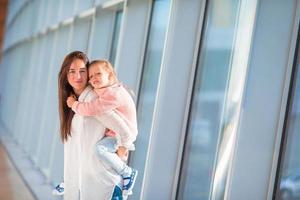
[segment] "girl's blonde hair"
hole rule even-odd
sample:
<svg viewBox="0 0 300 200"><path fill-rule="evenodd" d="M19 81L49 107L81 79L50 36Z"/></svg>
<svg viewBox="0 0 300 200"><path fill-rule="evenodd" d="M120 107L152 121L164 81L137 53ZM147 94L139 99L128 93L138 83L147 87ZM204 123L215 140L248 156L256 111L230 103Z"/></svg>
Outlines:
<svg viewBox="0 0 300 200"><path fill-rule="evenodd" d="M116 74L112 65L108 60L93 60L95 61L91 61L88 66L88 70L92 65L99 65L100 67L104 67L104 68L110 75L109 74L109 78L112 84L113 83L117 83L120 81L117 78ZM122 84L127 91L133 96L131 97L135 97L135 93L131 89L126 86L127 85Z"/></svg>
<svg viewBox="0 0 300 200"><path fill-rule="evenodd" d="M119 82L117 78L116 74L112 65L109 61L105 60L93 60L95 61L91 61L88 66L88 70L92 65L99 65L100 67L105 69L109 74L109 80L113 83Z"/></svg>

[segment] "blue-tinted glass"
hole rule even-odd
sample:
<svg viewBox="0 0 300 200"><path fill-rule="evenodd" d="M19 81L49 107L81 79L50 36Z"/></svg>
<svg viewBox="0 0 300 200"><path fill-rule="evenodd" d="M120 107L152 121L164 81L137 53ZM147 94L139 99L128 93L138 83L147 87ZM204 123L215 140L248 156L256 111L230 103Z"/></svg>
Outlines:
<svg viewBox="0 0 300 200"><path fill-rule="evenodd" d="M89 34L90 32L90 20L85 20L85 19L83 20L78 20L74 23L73 27L73 31L71 43L71 47L69 51L80 51L85 52L87 51Z"/></svg>
<svg viewBox="0 0 300 200"><path fill-rule="evenodd" d="M234 45L238 12L239 0L213 0L208 2L202 42L199 56L193 97L191 106L191 110L185 146L177 199L191 199L206 200L211 198L216 161L218 157L218 152L220 137L222 137L222 128L225 105L226 95L230 76L229 76L232 65L231 60L234 53ZM222 190L220 194L222 197Z"/></svg>
<svg viewBox="0 0 300 200"><path fill-rule="evenodd" d="M116 57L117 47L119 39L120 30L121 26L121 22L123 13L123 10L119 10L121 11L117 11L116 14L114 29L113 38L112 43L110 56L110 60L114 67Z"/></svg>
<svg viewBox="0 0 300 200"><path fill-rule="evenodd" d="M286 134L287 138L286 139L285 150L280 175L279 183L277 192L276 199L300 199L300 148L299 142L300 140L300 68L298 62L297 70L295 74L295 82L291 99L291 104L289 112L287 119Z"/></svg>
<svg viewBox="0 0 300 200"><path fill-rule="evenodd" d="M157 87L159 78L161 64L166 32L168 21L170 2L169 0L155 0L153 3L152 13L147 45L140 88L140 92L138 100L138 116L139 134L138 139L136 142L136 148L139 150L132 153L131 158L131 165L139 170L139 178L136 184L140 186L142 185L145 161L146 161L149 139L151 129L153 112L156 96ZM140 191L141 187L136 187L133 195L133 199L139 199Z"/></svg>

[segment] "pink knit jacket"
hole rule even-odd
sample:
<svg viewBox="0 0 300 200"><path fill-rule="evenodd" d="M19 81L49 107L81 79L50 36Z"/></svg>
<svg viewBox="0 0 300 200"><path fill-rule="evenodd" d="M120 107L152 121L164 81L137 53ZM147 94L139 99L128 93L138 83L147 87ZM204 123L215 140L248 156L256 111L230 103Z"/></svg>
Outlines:
<svg viewBox="0 0 300 200"><path fill-rule="evenodd" d="M72 106L72 110L76 113L80 115L87 116L91 116L100 115L106 112L113 110L122 118L128 127L131 133L130 135L126 135L126 133L116 133L120 135L121 142L120 140L120 145L131 149L133 143L135 140L138 132L137 128L136 109L135 104L131 96L121 83L117 83L111 86L99 89L94 89L98 97L94 101L90 102L80 102L76 101ZM115 132L110 131L105 134L108 136L115 136Z"/></svg>

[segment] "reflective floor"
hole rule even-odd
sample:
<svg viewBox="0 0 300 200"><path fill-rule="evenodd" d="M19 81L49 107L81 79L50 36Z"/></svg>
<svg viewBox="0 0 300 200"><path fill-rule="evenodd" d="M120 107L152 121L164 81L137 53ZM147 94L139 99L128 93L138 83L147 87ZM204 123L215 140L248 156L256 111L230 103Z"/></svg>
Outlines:
<svg viewBox="0 0 300 200"><path fill-rule="evenodd" d="M0 199L3 200L33 200L34 198L24 183L24 182L18 173L15 167L10 160L2 144L0 142Z"/></svg>

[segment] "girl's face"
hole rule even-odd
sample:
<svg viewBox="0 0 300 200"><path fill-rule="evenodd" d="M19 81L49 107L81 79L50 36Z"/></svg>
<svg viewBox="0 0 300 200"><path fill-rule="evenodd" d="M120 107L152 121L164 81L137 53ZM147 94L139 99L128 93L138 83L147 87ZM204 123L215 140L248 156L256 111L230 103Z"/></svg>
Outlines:
<svg viewBox="0 0 300 200"><path fill-rule="evenodd" d="M75 93L75 94L80 95L80 94L85 88L87 84L87 80L88 76L87 73L87 69L84 62L83 61L79 59L75 59L72 63L69 69L67 77L69 83L72 87Z"/></svg>
<svg viewBox="0 0 300 200"><path fill-rule="evenodd" d="M109 86L111 83L109 78L110 74L107 70L99 64L95 64L89 67L89 82L92 86L93 88L98 89Z"/></svg>

